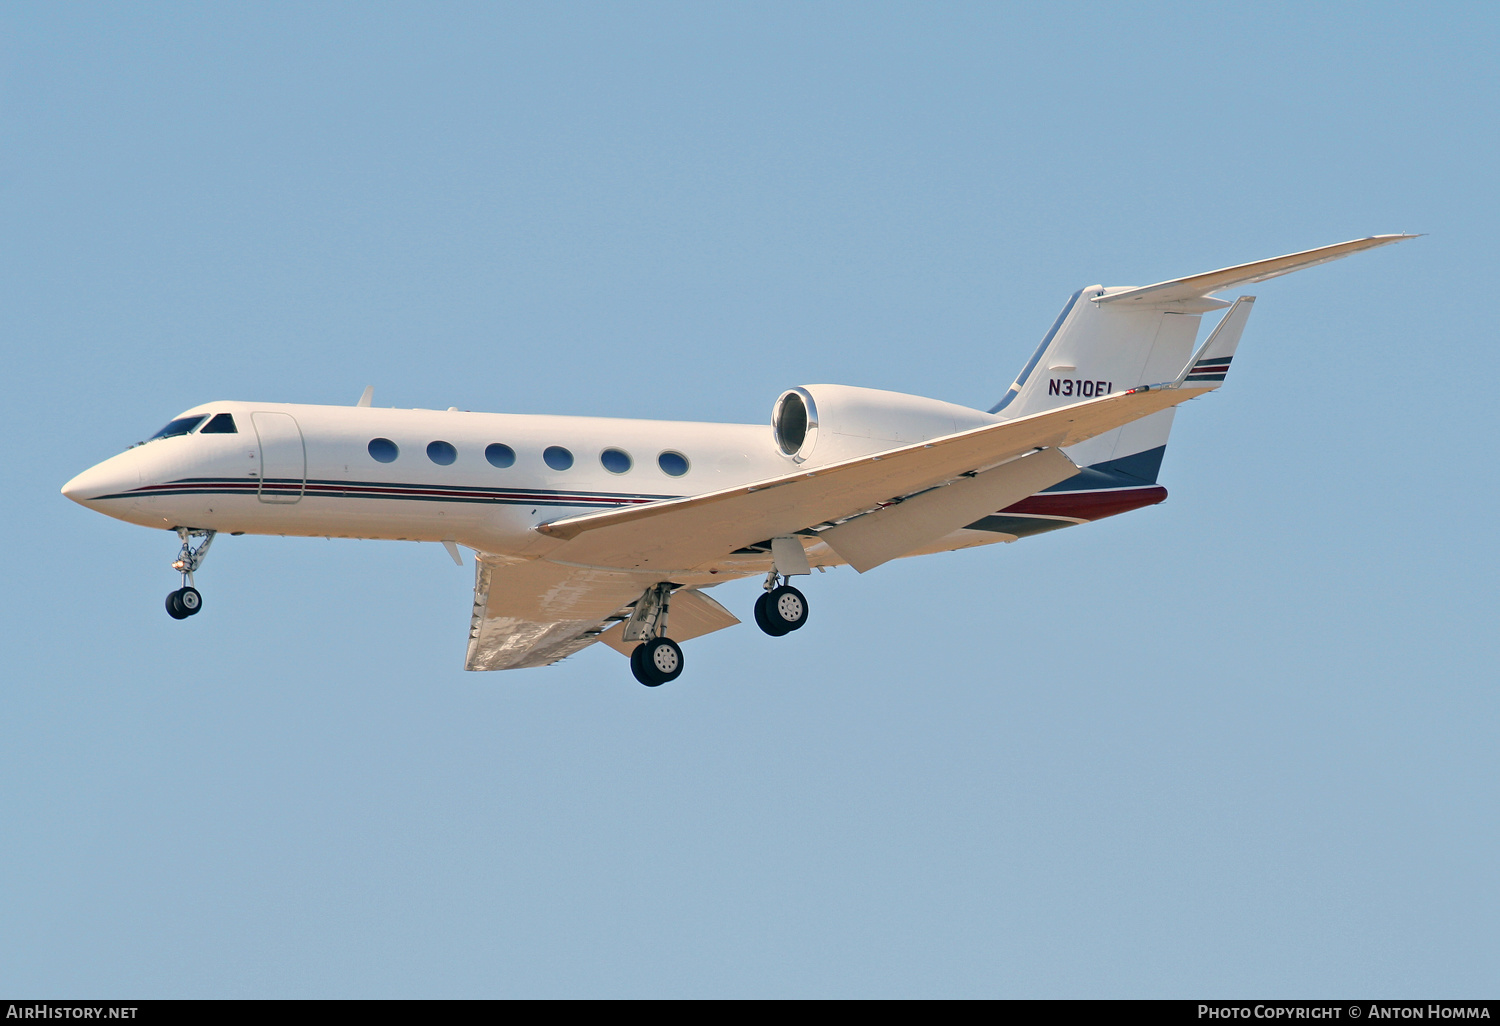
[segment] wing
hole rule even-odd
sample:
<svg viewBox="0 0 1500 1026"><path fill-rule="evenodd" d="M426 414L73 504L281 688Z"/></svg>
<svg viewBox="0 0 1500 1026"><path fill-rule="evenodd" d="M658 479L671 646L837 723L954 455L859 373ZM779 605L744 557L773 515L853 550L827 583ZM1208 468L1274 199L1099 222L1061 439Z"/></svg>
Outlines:
<svg viewBox="0 0 1500 1026"><path fill-rule="evenodd" d="M521 561L481 553L477 558L474 602L465 668L469 670L495 670L538 667L554 663L601 639L627 656L634 645L619 640L621 622L627 619L636 600L658 578L623 572L561 565L541 560ZM673 595L669 613L673 639L682 642L741 622L721 605L695 589L682 589Z"/></svg>
<svg viewBox="0 0 1500 1026"><path fill-rule="evenodd" d="M1205 393L1209 389L1175 384L1147 386L830 465L702 495L565 518L538 526L540 532L564 543L546 554L548 559L662 575L699 566L757 542L846 519L931 488L953 484L1042 449L1069 446Z"/></svg>

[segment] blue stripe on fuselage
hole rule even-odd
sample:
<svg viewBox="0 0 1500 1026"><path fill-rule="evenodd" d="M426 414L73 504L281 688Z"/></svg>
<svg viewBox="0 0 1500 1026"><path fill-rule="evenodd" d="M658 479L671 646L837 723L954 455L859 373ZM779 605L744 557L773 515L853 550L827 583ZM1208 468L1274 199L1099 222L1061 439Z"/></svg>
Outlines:
<svg viewBox="0 0 1500 1026"><path fill-rule="evenodd" d="M1046 492L1108 489L1139 486L1156 483L1166 446L1162 445L1152 449L1085 467L1074 477L1047 488Z"/></svg>
<svg viewBox="0 0 1500 1026"><path fill-rule="evenodd" d="M294 492L306 497L393 499L424 501L577 506L582 505L611 506L643 504L679 497L671 495L593 491L489 487L477 486L323 480L190 478L138 488L127 492L96 497L100 499L135 498L174 495L249 495L257 493L283 495Z"/></svg>

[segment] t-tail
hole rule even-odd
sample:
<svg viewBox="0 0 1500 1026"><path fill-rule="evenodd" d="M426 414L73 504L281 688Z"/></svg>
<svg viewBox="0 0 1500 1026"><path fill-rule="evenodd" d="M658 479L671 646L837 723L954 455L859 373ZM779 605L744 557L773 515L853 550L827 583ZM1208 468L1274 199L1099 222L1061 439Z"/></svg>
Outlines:
<svg viewBox="0 0 1500 1026"><path fill-rule="evenodd" d="M1086 399L1149 385L1168 384L1200 389L1214 389L1223 384L1256 297L1244 295L1232 302L1212 297L1214 293L1268 279L1416 236L1384 234L1141 287L1090 286L1074 293L1002 400L988 412L1009 418L1031 415ZM1154 414L1068 449L1068 456L1085 471L1051 490L1133 488L1156 482L1176 407ZM1225 311L1207 340L1200 347L1196 343L1204 314Z"/></svg>

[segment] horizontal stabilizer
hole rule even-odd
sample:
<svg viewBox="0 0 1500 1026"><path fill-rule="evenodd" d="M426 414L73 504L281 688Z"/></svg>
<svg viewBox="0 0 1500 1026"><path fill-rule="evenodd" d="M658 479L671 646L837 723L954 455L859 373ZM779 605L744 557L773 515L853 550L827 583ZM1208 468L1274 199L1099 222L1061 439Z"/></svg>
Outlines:
<svg viewBox="0 0 1500 1026"><path fill-rule="evenodd" d="M1359 239L1141 287L1129 289L1098 297L1094 301L1100 304L1123 304L1127 306L1155 306L1189 302L1203 299L1218 291L1258 282L1342 258L1357 252L1417 237L1416 235L1392 234Z"/></svg>

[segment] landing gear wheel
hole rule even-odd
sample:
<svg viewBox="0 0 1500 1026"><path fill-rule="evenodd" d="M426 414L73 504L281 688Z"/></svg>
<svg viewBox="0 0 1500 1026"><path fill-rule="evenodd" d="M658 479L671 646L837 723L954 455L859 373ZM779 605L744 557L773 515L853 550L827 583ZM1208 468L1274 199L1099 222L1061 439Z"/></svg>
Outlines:
<svg viewBox="0 0 1500 1026"><path fill-rule="evenodd" d="M782 636L803 627L807 621L809 608L805 596L798 590L788 585L781 585L764 594L756 603L755 612L756 621L763 631L773 636Z"/></svg>
<svg viewBox="0 0 1500 1026"><path fill-rule="evenodd" d="M757 599L754 605L754 619L757 626L766 634L775 637L779 637L789 632L774 622L768 615L766 610L769 599L769 593L763 592Z"/></svg>
<svg viewBox="0 0 1500 1026"><path fill-rule="evenodd" d="M674 680L682 673L684 662L680 647L669 638L661 637L642 643L633 652L631 658L632 671L639 682L647 686L654 687Z"/></svg>
<svg viewBox="0 0 1500 1026"><path fill-rule="evenodd" d="M655 687L663 683L647 673L642 658L647 646L643 643L634 648L630 656L630 664L633 675L642 684L649 687Z"/></svg>
<svg viewBox="0 0 1500 1026"><path fill-rule="evenodd" d="M166 601L166 608L169 615L178 620L187 618L199 612L202 607L202 601L201 594L194 588L189 585L168 594Z"/></svg>
<svg viewBox="0 0 1500 1026"><path fill-rule="evenodd" d="M673 681L682 673L684 662L682 651L676 643L669 638L661 637L646 643L642 658L643 665L662 683Z"/></svg>

